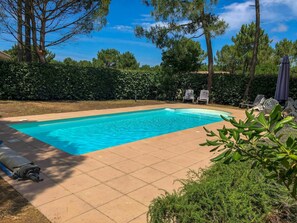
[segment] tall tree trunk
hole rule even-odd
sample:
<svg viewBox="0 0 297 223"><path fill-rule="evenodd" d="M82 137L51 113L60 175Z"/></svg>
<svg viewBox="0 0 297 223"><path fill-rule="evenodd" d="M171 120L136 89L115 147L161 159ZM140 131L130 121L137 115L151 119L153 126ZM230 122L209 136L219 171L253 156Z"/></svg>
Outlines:
<svg viewBox="0 0 297 223"><path fill-rule="evenodd" d="M28 62L32 62L31 42L31 35L30 18L31 11L30 6L30 1L28 1L26 0L25 3L25 61Z"/></svg>
<svg viewBox="0 0 297 223"><path fill-rule="evenodd" d="M213 52L212 49L211 36L209 32L210 31L206 31L205 33L205 37L207 49L208 61L208 81L207 88L210 93L211 91L213 78L214 70Z"/></svg>
<svg viewBox="0 0 297 223"><path fill-rule="evenodd" d="M38 61L41 63L45 63L46 61L41 49L38 47L37 36L37 31L35 18L34 11L34 4L33 0L29 0L30 2L31 13L30 15L31 21L32 37L33 47L37 57L38 57Z"/></svg>
<svg viewBox="0 0 297 223"><path fill-rule="evenodd" d="M23 60L23 40L22 36L23 36L22 30L23 26L22 13L22 0L18 0L17 5L17 42L18 58L18 62L22 62Z"/></svg>
<svg viewBox="0 0 297 223"><path fill-rule="evenodd" d="M46 0L44 1L43 2L43 6L41 22L40 35L40 40L39 53L40 61L43 63L47 62L46 61L45 55L46 53L45 48L45 44L46 26L46 9L48 2L47 0Z"/></svg>
<svg viewBox="0 0 297 223"><path fill-rule="evenodd" d="M248 82L246 88L244 95L244 99L246 99L248 98L251 85L254 79L256 66L257 62L257 57L259 44L260 30L260 5L259 0L255 0L256 22L256 26L255 37L254 41L253 54L250 66L250 77Z"/></svg>
<svg viewBox="0 0 297 223"><path fill-rule="evenodd" d="M214 72L214 66L213 53L211 39L211 34L207 26L207 22L205 16L204 7L201 11L202 23L202 27L204 32L206 43L207 48L208 64L208 75L207 88L209 92L211 92L213 76Z"/></svg>

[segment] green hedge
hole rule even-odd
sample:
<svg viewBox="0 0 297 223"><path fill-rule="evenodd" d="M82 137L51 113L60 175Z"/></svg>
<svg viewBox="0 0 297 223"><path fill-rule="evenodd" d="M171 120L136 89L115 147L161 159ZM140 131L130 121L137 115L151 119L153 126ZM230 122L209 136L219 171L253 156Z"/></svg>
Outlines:
<svg viewBox="0 0 297 223"><path fill-rule="evenodd" d="M57 64L49 64L45 65L35 64L21 64L5 62L0 62L0 99L27 100L97 100L120 99L134 99L136 94L138 99L155 99L156 95L155 74L147 73L127 72L127 73L112 69L101 69L89 67L80 67Z"/></svg>
<svg viewBox="0 0 297 223"><path fill-rule="evenodd" d="M88 67L79 67L60 64L48 64L44 65L36 64L21 64L17 63L0 61L0 99L4 100L8 99L15 100L97 100L130 99L147 99L172 100L182 99L184 94L184 90L191 86L198 97L200 90L207 88L207 74L176 74L172 75L159 73L153 73L141 71L123 71L112 69L103 69ZM211 97L213 102L220 104L238 105L241 101L247 80L247 77L237 75L215 74L213 82L213 88ZM267 97L273 97L277 79L277 75L260 75L255 78L252 86L250 98L254 99L257 94L263 94ZM297 78L292 76L290 84L290 96L297 99Z"/></svg>

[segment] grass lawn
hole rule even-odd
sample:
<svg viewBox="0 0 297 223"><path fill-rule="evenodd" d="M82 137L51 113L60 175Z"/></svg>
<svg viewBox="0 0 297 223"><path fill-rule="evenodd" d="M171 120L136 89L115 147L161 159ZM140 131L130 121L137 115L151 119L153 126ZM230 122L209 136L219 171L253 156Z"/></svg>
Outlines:
<svg viewBox="0 0 297 223"><path fill-rule="evenodd" d="M42 114L65 112L100 109L116 108L138 106L144 105L165 104L165 102L144 100L139 101L129 100L123 100L119 101L71 101L57 102L25 101L0 101L0 117L7 117ZM0 223L7 223L13 222L18 223L50 223L36 208L29 204L27 200L24 198L0 177Z"/></svg>
<svg viewBox="0 0 297 223"><path fill-rule="evenodd" d="M4 118L5 117L10 117L30 115L47 114L51 113L70 112L88 110L97 110L102 109L117 108L138 106L147 105L164 104L167 102L152 100L140 100L135 102L134 100L122 100L100 101L61 101L57 102L49 101L5 101L1 100L0 103L0 117Z"/></svg>

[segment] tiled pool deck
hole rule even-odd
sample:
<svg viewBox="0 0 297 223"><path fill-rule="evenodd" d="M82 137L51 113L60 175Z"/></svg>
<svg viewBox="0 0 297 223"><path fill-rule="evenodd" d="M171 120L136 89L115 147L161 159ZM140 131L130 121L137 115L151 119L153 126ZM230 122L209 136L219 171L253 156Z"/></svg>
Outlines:
<svg viewBox="0 0 297 223"><path fill-rule="evenodd" d="M38 164L42 169L41 177L45 180L40 183L12 181L1 172L1 176L26 198L52 222L91 223L108 223L112 222L123 223L145 223L148 206L151 200L165 191L159 189L171 191L180 187L179 183L174 181L185 177L189 169L196 170L210 166L210 158L214 155L209 152L209 148L198 145L205 141L205 133L202 126L135 142L78 156L72 156L53 147L18 132L10 128L5 124L17 122L21 120L34 121L40 121L103 114L167 107L176 108L203 108L228 111L238 118L243 118L245 111L236 109L219 107L187 104L169 104L162 105L145 106L115 109L98 110L18 117L0 119L0 138L8 146ZM214 130L223 126L224 122L208 124L207 128Z"/></svg>

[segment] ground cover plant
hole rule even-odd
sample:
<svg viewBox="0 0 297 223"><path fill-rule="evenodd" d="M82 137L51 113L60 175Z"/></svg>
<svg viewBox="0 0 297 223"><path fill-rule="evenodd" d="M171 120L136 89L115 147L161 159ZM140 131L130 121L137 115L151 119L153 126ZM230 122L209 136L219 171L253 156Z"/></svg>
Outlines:
<svg viewBox="0 0 297 223"><path fill-rule="evenodd" d="M220 162L215 164L210 168L201 172L190 172L188 179L182 180L183 186L180 191L172 193L168 193L153 200L149 208L148 217L150 223L220 223L229 223L274 222L296 222L297 218L294 212L297 211L297 207L288 196L288 192L284 186L280 186L272 179L265 178L265 171L258 167L251 170L250 166L251 162L238 162L227 165Z"/></svg>

